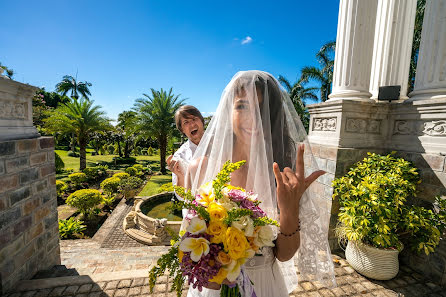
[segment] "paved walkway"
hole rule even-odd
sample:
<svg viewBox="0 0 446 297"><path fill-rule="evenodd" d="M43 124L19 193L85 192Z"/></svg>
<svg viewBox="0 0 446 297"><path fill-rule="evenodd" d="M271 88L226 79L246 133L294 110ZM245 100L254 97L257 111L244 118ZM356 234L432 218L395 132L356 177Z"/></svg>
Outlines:
<svg viewBox="0 0 446 297"><path fill-rule="evenodd" d="M131 209L123 201L92 240L73 240L61 241L61 261L63 266L57 267L53 270L36 275L37 279L19 282L15 291L7 296L14 297L74 296L78 297L97 296L108 296L112 297L123 296L177 296L169 291L170 287L168 276L162 277L154 288L154 292L150 295L147 277L149 269L160 255L167 251L168 247L160 246L149 247L136 243L123 232L119 234L116 230L120 225L126 213ZM325 288L316 282L301 282L299 286L290 296L414 296L446 296L446 290L432 283L425 281L421 275L402 265L399 275L395 279L383 282L370 280L356 273L343 258L337 255L333 256L338 287L331 289ZM186 296L186 291L181 295Z"/></svg>

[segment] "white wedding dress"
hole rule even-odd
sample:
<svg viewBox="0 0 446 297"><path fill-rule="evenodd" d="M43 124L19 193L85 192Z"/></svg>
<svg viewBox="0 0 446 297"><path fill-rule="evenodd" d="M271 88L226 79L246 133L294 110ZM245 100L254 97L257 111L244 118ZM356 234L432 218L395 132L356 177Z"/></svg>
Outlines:
<svg viewBox="0 0 446 297"><path fill-rule="evenodd" d="M287 93L282 90L277 80L270 74L260 71L244 71L237 73L223 91L219 105L208 126L193 156L189 167L186 176L186 185L195 195L201 185L214 179L226 161L236 162L242 160L247 160L241 169L232 173L231 185L239 186L258 195L259 205L269 217L278 220L279 214L276 194L276 183L272 168L275 161L282 171L286 166L296 171L296 149L299 144L305 144L305 177L319 168L312 154L306 132ZM296 255L289 261L282 263L275 258L271 248L265 249L262 256L257 256L245 264L245 270L253 283L257 297L285 297L297 287L297 269L299 273L299 280L320 281L328 287L335 286L334 268L328 243L328 229L331 206L331 199L318 194L313 182L303 195L300 201L299 217L301 222L300 245ZM220 292L203 288L202 293L195 289L190 289L187 296L192 297L208 297L219 296Z"/></svg>

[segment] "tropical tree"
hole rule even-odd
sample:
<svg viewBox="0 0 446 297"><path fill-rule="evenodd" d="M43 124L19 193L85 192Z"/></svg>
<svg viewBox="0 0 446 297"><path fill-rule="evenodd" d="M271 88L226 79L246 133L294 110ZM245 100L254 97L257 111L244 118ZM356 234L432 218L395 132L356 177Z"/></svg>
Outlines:
<svg viewBox="0 0 446 297"><path fill-rule="evenodd" d="M4 69L6 72L7 77L11 79L12 79L12 78L14 74L14 70L10 68L8 68L8 67L1 64L1 61L0 64L0 68Z"/></svg>
<svg viewBox="0 0 446 297"><path fill-rule="evenodd" d="M180 100L178 95L173 95L172 88L167 92L162 89L158 91L152 88L151 91L151 95L143 94L144 98L137 99L134 108L138 115L139 127L140 131L144 131L148 137L156 138L159 144L160 152L160 171L164 174L166 174L166 161L165 161L168 138L175 132L175 126L174 115L177 109L183 104L184 100Z"/></svg>
<svg viewBox="0 0 446 297"><path fill-rule="evenodd" d="M328 96L331 92L331 87L333 74L334 60L335 45L335 41L331 41L323 45L316 55L316 57L321 67L307 66L301 69L301 79L305 81L312 80L320 84L320 98L322 102L328 100Z"/></svg>
<svg viewBox="0 0 446 297"><path fill-rule="evenodd" d="M413 91L415 82L416 69L417 65L419 49L420 45L422 27L426 2L426 0L417 0L417 7L415 20L414 29L411 58L409 72L408 93Z"/></svg>
<svg viewBox="0 0 446 297"><path fill-rule="evenodd" d="M80 148L80 170L86 169L86 148L89 141L94 132L107 130L110 126L109 119L105 117L105 112L101 111L101 106L93 105L94 101L87 100L86 98L81 98L80 100L72 98L69 102L63 104L56 108L49 118L45 119L45 128L54 133L56 132L65 133L74 133Z"/></svg>
<svg viewBox="0 0 446 297"><path fill-rule="evenodd" d="M284 87L287 91L294 106L296 111L300 117L303 124L306 130L308 131L309 121L309 114L306 105L305 100L307 99L318 100L318 98L315 94L315 91L319 88L313 87L307 87L303 86L308 82L301 78L292 85L289 80L284 77L280 75L278 79L279 81Z"/></svg>
<svg viewBox="0 0 446 297"><path fill-rule="evenodd" d="M137 113L134 111L124 111L118 115L118 122L117 127L122 130L122 136L124 144L124 157L127 158L129 157L134 145L136 136L138 130L136 126L137 120Z"/></svg>
<svg viewBox="0 0 446 297"><path fill-rule="evenodd" d="M77 82L77 74L75 78L69 75L65 75L62 79L63 80L56 85L56 91L64 97L69 92L71 92L71 97L78 100L80 94L88 100L91 95L89 88L92 84L86 81L84 82ZM72 135L71 150L75 153L75 134Z"/></svg>
<svg viewBox="0 0 446 297"><path fill-rule="evenodd" d="M56 87L56 92L60 93L63 97L64 96L69 92L71 92L71 97L77 99L79 98L79 94L86 98L88 100L90 95L91 97L91 93L89 89L92 85L92 84L86 81L82 82L78 82L75 78L69 75L65 75L62 79L62 81L57 84Z"/></svg>

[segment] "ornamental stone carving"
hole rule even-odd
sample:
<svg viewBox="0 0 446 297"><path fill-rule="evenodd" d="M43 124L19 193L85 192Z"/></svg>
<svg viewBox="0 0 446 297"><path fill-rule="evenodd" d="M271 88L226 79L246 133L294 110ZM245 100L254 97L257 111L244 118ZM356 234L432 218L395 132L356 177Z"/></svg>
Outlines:
<svg viewBox="0 0 446 297"><path fill-rule="evenodd" d="M438 121L433 121L424 123L424 130L422 131L425 135L436 136L446 136L446 120L440 120Z"/></svg>
<svg viewBox="0 0 446 297"><path fill-rule="evenodd" d="M18 103L3 101L5 102L0 102L0 118L3 119L24 119L26 118L25 111L26 110L25 103Z"/></svg>
<svg viewBox="0 0 446 297"><path fill-rule="evenodd" d="M446 120L423 121L419 121L413 120L415 121L405 120L395 120L393 135L408 135L431 136L446 136Z"/></svg>
<svg viewBox="0 0 446 297"><path fill-rule="evenodd" d="M356 118L347 118L346 121L345 131L351 133L361 133L380 134L381 120L372 119Z"/></svg>
<svg viewBox="0 0 446 297"><path fill-rule="evenodd" d="M313 122L313 130L316 131L328 131L332 132L336 131L337 122L337 118L335 117L331 117L333 118L315 118Z"/></svg>

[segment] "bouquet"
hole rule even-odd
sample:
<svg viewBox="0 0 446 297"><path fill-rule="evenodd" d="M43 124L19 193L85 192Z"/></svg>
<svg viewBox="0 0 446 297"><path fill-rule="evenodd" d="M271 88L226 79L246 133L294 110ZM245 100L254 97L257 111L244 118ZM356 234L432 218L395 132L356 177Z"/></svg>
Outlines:
<svg viewBox="0 0 446 297"><path fill-rule="evenodd" d="M173 278L172 288L180 297L186 278L189 284L201 291L202 287L214 282L221 285L221 296L256 296L251 282L243 269L243 264L251 258L265 246L274 246L274 237L273 226L278 226L278 222L267 217L265 212L259 207L260 203L256 194L249 192L242 188L229 185L231 173L241 167L246 161L232 163L227 161L214 180L201 186L195 195L181 187L175 187L176 192L185 199L176 203L174 208L186 208L190 211L185 219L189 223L186 229L178 235L171 234L173 240L171 249L157 261L157 265L150 270L149 279L152 290L157 280L168 268L170 277ZM222 284L227 279L228 285Z"/></svg>

